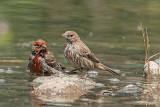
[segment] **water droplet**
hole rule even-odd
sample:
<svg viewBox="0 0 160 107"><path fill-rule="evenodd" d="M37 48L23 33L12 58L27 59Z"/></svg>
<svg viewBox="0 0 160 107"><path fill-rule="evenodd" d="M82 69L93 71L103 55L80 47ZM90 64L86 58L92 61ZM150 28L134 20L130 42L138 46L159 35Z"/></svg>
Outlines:
<svg viewBox="0 0 160 107"><path fill-rule="evenodd" d="M103 87L105 85L101 83L96 83L96 86L99 87Z"/></svg>
<svg viewBox="0 0 160 107"><path fill-rule="evenodd" d="M57 43L52 43L52 46L57 46Z"/></svg>
<svg viewBox="0 0 160 107"><path fill-rule="evenodd" d="M142 30L141 26L137 26L137 30L140 31Z"/></svg>
<svg viewBox="0 0 160 107"><path fill-rule="evenodd" d="M96 71L89 71L88 73L89 77L97 77L98 76L98 72Z"/></svg>
<svg viewBox="0 0 160 107"><path fill-rule="evenodd" d="M123 73L122 76L123 77L125 77L127 75Z"/></svg>
<svg viewBox="0 0 160 107"><path fill-rule="evenodd" d="M142 89L132 84L130 84L126 86L122 89L124 91L122 92L130 93L134 93L142 91Z"/></svg>
<svg viewBox="0 0 160 107"><path fill-rule="evenodd" d="M90 99L86 98L82 98L81 101L90 101Z"/></svg>
<svg viewBox="0 0 160 107"><path fill-rule="evenodd" d="M5 70L4 69L0 69L0 73L3 73Z"/></svg>
<svg viewBox="0 0 160 107"><path fill-rule="evenodd" d="M143 83L138 82L135 84L140 85Z"/></svg>
<svg viewBox="0 0 160 107"><path fill-rule="evenodd" d="M0 83L3 83L7 80L4 79L0 79Z"/></svg>
<svg viewBox="0 0 160 107"><path fill-rule="evenodd" d="M15 68L20 68L20 66L15 66Z"/></svg>
<svg viewBox="0 0 160 107"><path fill-rule="evenodd" d="M10 69L12 68L7 68L9 69L5 71L5 73L10 74L14 73L12 72L14 71Z"/></svg>
<svg viewBox="0 0 160 107"><path fill-rule="evenodd" d="M89 32L89 36L93 36L95 34L93 32Z"/></svg>
<svg viewBox="0 0 160 107"><path fill-rule="evenodd" d="M26 72L30 72L30 70L26 70Z"/></svg>
<svg viewBox="0 0 160 107"><path fill-rule="evenodd" d="M111 83L119 83L120 81L120 80L116 78L112 78L110 79L109 79Z"/></svg>
<svg viewBox="0 0 160 107"><path fill-rule="evenodd" d="M11 68L8 68L8 70L11 70Z"/></svg>

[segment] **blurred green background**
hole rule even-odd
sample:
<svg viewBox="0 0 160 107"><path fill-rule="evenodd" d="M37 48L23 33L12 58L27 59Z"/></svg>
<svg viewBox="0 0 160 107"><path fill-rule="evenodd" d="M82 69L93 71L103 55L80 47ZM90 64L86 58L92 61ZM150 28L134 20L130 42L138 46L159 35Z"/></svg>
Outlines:
<svg viewBox="0 0 160 107"><path fill-rule="evenodd" d="M148 27L148 31L150 38L151 45L151 49L156 53L159 48L153 44L159 43L158 37L159 13L158 15L159 10L158 6L159 2L158 0L151 1L147 0L136 0L132 1L126 0L125 1L117 0L112 1L110 0L100 0L102 1L94 0L60 0L62 1L54 0L36 0L32 1L26 0L7 0L3 1L0 1L0 25L1 29L0 34L0 47L2 51L0 55L2 57L18 57L22 59L26 59L30 49L30 42L40 38L44 39L48 44L49 49L56 54L62 54L64 42L64 39L59 36L68 30L73 30L77 32L80 36L83 41L91 48L91 50L99 54L134 55L138 53L143 54L143 40L141 34L139 23L140 19L142 19L144 24Z"/></svg>

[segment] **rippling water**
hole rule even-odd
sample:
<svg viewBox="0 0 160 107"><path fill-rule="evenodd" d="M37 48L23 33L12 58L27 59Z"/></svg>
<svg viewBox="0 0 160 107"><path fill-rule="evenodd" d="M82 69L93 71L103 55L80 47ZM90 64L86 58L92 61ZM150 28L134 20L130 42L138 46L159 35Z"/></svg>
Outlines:
<svg viewBox="0 0 160 107"><path fill-rule="evenodd" d="M150 54L154 54L160 50L159 43L159 32L160 26L159 22L160 0L124 0L126 1L118 0L60 0L36 0L32 1L26 0L1 0L0 3L0 100L0 107L9 107L13 106L20 107L32 107L38 106L39 100L31 95L31 90L28 85L31 79L31 75L27 70L27 62L30 51L30 47L34 40L40 38L44 39L47 43L49 50L54 53L56 57L62 64L71 69L71 67L64 58L63 53L64 44L65 40L61 36L66 30L74 30L79 34L81 38L103 63L113 68L121 70L122 77L118 78L105 72L99 71L98 76L94 77L94 74L91 78L95 81L105 85L102 87L97 87L87 94L82 96L77 100L68 104L68 102L63 102L64 106L70 105L75 106L99 106L103 107L108 106L122 106L133 107L138 105L143 106L147 103L139 103L145 100L142 97L145 89L144 85L149 84L142 76L142 72L144 61L144 48L142 36L139 25L140 17L143 21L144 25L148 27L148 32L150 36L150 41L151 45L150 50ZM131 92L133 92L134 86L143 89L142 91L133 93L123 93L122 91L131 86ZM47 106L55 105L57 104L48 102ZM109 90L113 94L106 94Z"/></svg>

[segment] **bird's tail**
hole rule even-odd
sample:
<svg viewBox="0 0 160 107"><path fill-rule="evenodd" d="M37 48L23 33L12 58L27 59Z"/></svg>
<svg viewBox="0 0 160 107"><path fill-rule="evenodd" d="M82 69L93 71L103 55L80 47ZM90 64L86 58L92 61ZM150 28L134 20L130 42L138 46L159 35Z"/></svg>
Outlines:
<svg viewBox="0 0 160 107"><path fill-rule="evenodd" d="M98 63L97 66L98 69L110 72L110 73L115 74L119 76L121 75L112 69L100 63Z"/></svg>

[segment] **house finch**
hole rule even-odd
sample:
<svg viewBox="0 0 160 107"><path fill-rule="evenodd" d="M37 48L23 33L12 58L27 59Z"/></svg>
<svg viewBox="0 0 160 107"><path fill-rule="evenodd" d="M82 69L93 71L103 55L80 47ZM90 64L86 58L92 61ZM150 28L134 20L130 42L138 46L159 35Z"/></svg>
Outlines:
<svg viewBox="0 0 160 107"><path fill-rule="evenodd" d="M101 70L108 71L114 74L120 75L118 73L114 71L110 68L102 64L98 59L90 50L80 39L80 38L76 32L72 31L67 31L62 35L65 39L66 37L66 42L64 51L64 55L66 59L67 59L69 63L73 65L76 69L72 71L78 70L81 71L86 71L86 75L82 78L84 78L88 77L88 73L87 71L92 69L97 68Z"/></svg>
<svg viewBox="0 0 160 107"><path fill-rule="evenodd" d="M44 40L40 39L37 40L33 43L31 53L29 59L28 65L28 69L29 69L31 73L40 74L45 75L43 74L48 74L50 75L64 70L66 68L62 67L63 66L59 63L58 63L56 59L52 53L48 51L47 46L46 47L47 43Z"/></svg>

